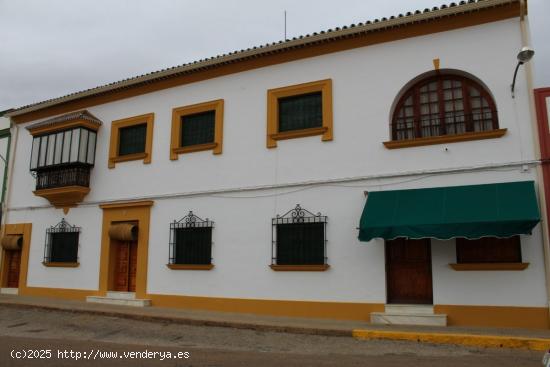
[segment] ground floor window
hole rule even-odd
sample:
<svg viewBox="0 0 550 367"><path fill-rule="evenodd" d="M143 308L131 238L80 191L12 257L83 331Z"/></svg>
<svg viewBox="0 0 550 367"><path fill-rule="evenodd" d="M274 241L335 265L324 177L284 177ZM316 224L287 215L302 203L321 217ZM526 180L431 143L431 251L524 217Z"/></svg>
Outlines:
<svg viewBox="0 0 550 367"><path fill-rule="evenodd" d="M461 238L456 238L456 243L457 263L522 263L520 236L514 236L509 238L504 238L488 237L472 240Z"/></svg>
<svg viewBox="0 0 550 367"><path fill-rule="evenodd" d="M283 215L272 219L272 265L323 265L327 263L326 248L326 229L327 217L320 214L314 214L298 206Z"/></svg>
<svg viewBox="0 0 550 367"><path fill-rule="evenodd" d="M76 263L78 260L78 251L80 227L72 226L63 219L58 224L47 229L46 234L46 240L44 256L44 263Z"/></svg>
<svg viewBox="0 0 550 367"><path fill-rule="evenodd" d="M170 224L170 253L169 264L190 265L208 265L212 263L212 236L213 222L207 218L204 220L194 214L191 210L188 215L181 219Z"/></svg>

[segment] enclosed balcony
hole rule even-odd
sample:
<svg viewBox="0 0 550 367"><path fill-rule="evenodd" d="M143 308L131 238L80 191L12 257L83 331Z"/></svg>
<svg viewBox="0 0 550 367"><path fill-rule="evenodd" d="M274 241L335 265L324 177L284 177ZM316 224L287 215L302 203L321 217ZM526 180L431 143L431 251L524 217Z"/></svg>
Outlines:
<svg viewBox="0 0 550 367"><path fill-rule="evenodd" d="M30 167L31 172L36 179L36 187L34 194L48 200L53 205L67 210L83 200L90 190L90 174L95 162L95 154L97 130L102 123L87 111L83 111L65 115L36 124L27 128L33 136Z"/></svg>

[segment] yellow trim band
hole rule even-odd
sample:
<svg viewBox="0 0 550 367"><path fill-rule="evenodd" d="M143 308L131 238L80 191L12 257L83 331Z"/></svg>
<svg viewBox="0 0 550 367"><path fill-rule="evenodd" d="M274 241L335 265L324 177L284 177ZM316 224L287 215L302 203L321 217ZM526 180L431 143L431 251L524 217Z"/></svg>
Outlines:
<svg viewBox="0 0 550 367"><path fill-rule="evenodd" d="M352 334L354 338L362 340L396 340L442 344L463 345L479 347L513 348L541 351L550 349L550 339L504 336L485 335L463 334L444 333L434 332L431 333L423 332L386 331L380 330L354 330Z"/></svg>

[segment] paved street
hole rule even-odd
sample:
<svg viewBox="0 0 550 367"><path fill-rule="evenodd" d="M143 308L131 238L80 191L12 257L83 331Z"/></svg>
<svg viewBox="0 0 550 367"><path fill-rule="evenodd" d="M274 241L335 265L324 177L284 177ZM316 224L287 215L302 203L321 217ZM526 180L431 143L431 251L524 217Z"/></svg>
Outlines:
<svg viewBox="0 0 550 367"><path fill-rule="evenodd" d="M469 366L541 366L542 353L519 350L481 349L402 342L376 341L360 341L347 337L333 337L302 335L211 327L204 327L131 320L74 313L0 307L0 366L194 366L336 366ZM30 351L33 358L14 359L11 355L22 357ZM110 354L111 359L102 359L108 352L118 352L117 356ZM189 352L189 358L185 359L183 352ZM153 352L163 352L153 356ZM145 351L149 352L146 360ZM131 351L139 353L131 355Z"/></svg>

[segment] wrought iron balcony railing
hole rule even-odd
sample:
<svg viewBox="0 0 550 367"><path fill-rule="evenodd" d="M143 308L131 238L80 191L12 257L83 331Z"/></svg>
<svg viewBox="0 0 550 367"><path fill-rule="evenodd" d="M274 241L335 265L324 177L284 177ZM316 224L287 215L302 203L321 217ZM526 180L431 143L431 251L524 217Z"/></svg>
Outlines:
<svg viewBox="0 0 550 367"><path fill-rule="evenodd" d="M79 165L75 166L54 167L36 171L36 190L56 188L70 186L74 186L89 187L90 171L91 166L87 165Z"/></svg>

